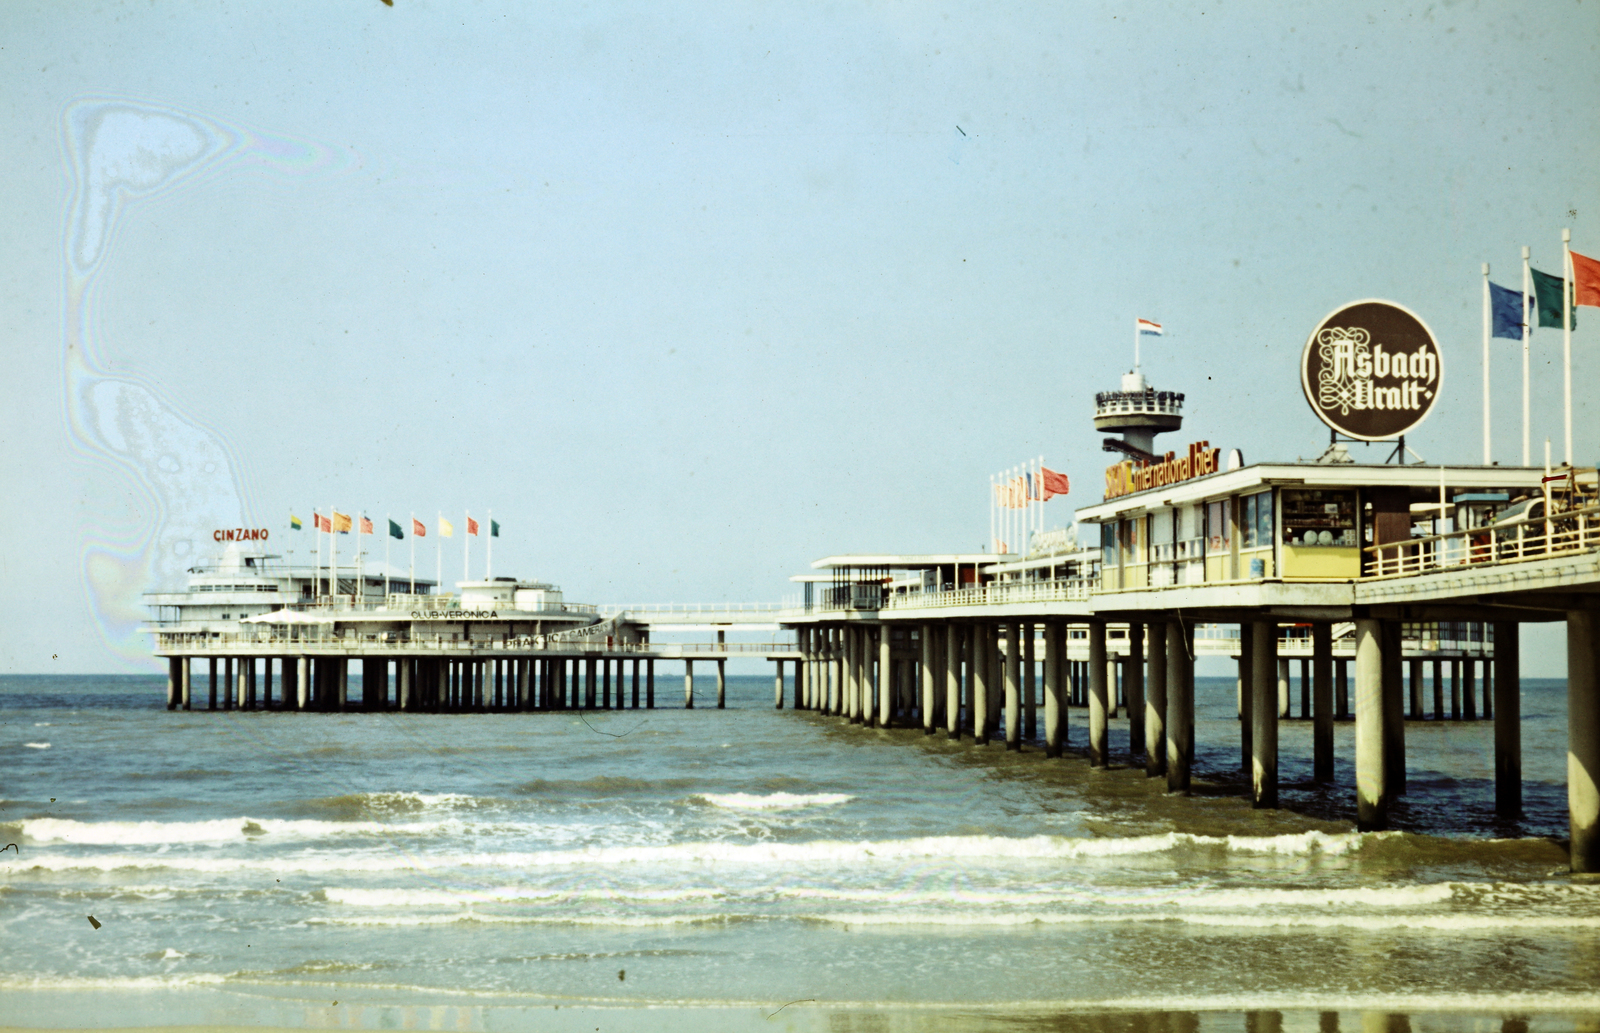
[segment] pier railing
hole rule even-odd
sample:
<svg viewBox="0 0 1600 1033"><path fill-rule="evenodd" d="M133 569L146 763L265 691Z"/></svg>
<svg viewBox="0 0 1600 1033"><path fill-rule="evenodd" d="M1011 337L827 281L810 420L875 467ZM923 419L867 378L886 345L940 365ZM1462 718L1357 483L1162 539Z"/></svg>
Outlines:
<svg viewBox="0 0 1600 1033"><path fill-rule="evenodd" d="M603 604L594 609L602 616L610 616L623 613L645 615L690 615L732 613L749 613L769 617L785 609L780 603L760 602L756 603L668 603L615 605Z"/></svg>
<svg viewBox="0 0 1600 1033"><path fill-rule="evenodd" d="M949 590L909 592L887 596L883 608L888 610L999 605L1013 603L1087 600L1099 583L1098 579L1074 578L991 584L983 586Z"/></svg>
<svg viewBox="0 0 1600 1033"><path fill-rule="evenodd" d="M328 648L359 650L364 652L418 650L441 653L498 650L573 655L605 655L634 654L672 657L697 654L726 654L757 655L799 651L795 640L748 643L661 643L608 641L603 639L576 640L534 636L463 638L453 635L403 635L395 633L334 633L330 628L307 628L283 635L265 628L218 634L163 632L157 634L157 652L235 653L244 648L263 647L275 651Z"/></svg>
<svg viewBox="0 0 1600 1033"><path fill-rule="evenodd" d="M1571 555L1600 548L1600 504L1554 514L1505 522L1487 526L1363 548L1363 577L1369 579L1402 577L1469 566L1514 563Z"/></svg>

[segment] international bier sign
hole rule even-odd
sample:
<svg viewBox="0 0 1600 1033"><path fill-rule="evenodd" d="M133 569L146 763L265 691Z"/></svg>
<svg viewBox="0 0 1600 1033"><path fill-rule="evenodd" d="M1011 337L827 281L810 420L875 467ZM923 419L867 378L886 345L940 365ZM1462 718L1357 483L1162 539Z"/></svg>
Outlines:
<svg viewBox="0 0 1600 1033"><path fill-rule="evenodd" d="M1383 300L1365 300L1348 304L1326 317L1307 339L1301 362L1302 386L1306 399L1317 416L1332 429L1350 438L1373 441L1399 437L1422 423L1439 397L1442 375L1441 354L1433 334L1421 319L1403 306Z"/></svg>

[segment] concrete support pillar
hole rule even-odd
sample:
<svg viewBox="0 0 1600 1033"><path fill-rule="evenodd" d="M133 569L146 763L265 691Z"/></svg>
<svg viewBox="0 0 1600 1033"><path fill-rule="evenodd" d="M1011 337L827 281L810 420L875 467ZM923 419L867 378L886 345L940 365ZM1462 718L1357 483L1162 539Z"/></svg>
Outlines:
<svg viewBox="0 0 1600 1033"><path fill-rule="evenodd" d="M844 627L831 629L829 651L831 659L831 667L829 691L830 695L829 713L836 716L847 717L847 676L849 665L846 646L847 642Z"/></svg>
<svg viewBox="0 0 1600 1033"><path fill-rule="evenodd" d="M778 657L775 661L774 693L775 697L775 709L782 710L784 705L784 660Z"/></svg>
<svg viewBox="0 0 1600 1033"><path fill-rule="evenodd" d="M1438 699L1442 701L1444 697L1444 689L1445 683L1443 675L1443 661L1435 658L1432 662L1432 680L1435 694ZM1459 720L1460 715L1458 698L1451 701L1450 720Z"/></svg>
<svg viewBox="0 0 1600 1033"><path fill-rule="evenodd" d="M1167 622L1167 744L1168 758L1167 767L1168 791L1186 793L1190 791L1194 751L1194 625L1191 621L1176 620Z"/></svg>
<svg viewBox="0 0 1600 1033"><path fill-rule="evenodd" d="M348 665L348 657L341 656L334 659L337 684L337 709L343 711L347 709L349 692Z"/></svg>
<svg viewBox="0 0 1600 1033"><path fill-rule="evenodd" d="M413 684L415 661L409 658L403 658L398 661L397 680L397 700L399 709L403 711L410 711L414 708L413 695ZM287 684L284 689L287 693Z"/></svg>
<svg viewBox="0 0 1600 1033"><path fill-rule="evenodd" d="M1336 719L1347 719L1351 717L1349 686L1349 660L1340 657L1335 663L1335 687Z"/></svg>
<svg viewBox="0 0 1600 1033"><path fill-rule="evenodd" d="M981 655L979 628L977 624L965 625L964 651L963 655L964 667L962 677L962 698L964 709L964 716L962 722L962 731L972 735L975 742L981 726L976 719L978 705L977 700L978 665Z"/></svg>
<svg viewBox="0 0 1600 1033"><path fill-rule="evenodd" d="M1402 679L1403 626L1399 620L1383 621L1383 632L1385 636L1383 680L1384 705L1387 716L1385 727L1386 772L1390 793L1394 796L1404 795L1406 790L1404 701Z"/></svg>
<svg viewBox="0 0 1600 1033"><path fill-rule="evenodd" d="M264 682L263 705L266 709L272 709L273 697L273 657L265 657L263 662L264 674Z"/></svg>
<svg viewBox="0 0 1600 1033"><path fill-rule="evenodd" d="M1035 650L1036 642L1036 625L1025 621L1020 627L1022 655L1021 659L1023 676L1021 682L1021 689L1023 696L1023 737L1030 742L1038 738L1037 712L1037 674Z"/></svg>
<svg viewBox="0 0 1600 1033"><path fill-rule="evenodd" d="M296 659L296 694L296 709L303 711L308 708L311 688L310 657L301 656Z"/></svg>
<svg viewBox="0 0 1600 1033"><path fill-rule="evenodd" d="M1449 674L1453 699L1459 702L1461 715L1463 720L1474 720L1473 713L1464 693L1461 675L1461 663L1459 659L1448 661Z"/></svg>
<svg viewBox="0 0 1600 1033"><path fill-rule="evenodd" d="M694 709L694 687L693 660L685 658L684 691L684 709Z"/></svg>
<svg viewBox="0 0 1600 1033"><path fill-rule="evenodd" d="M949 739L959 740L961 731L962 650L966 629L964 625L950 624L945 627L945 661L944 665L946 704L946 734Z"/></svg>
<svg viewBox="0 0 1600 1033"><path fill-rule="evenodd" d="M925 734L931 735L935 733L936 649L934 626L930 624L923 624L919 631L920 679L919 689L921 714L921 723Z"/></svg>
<svg viewBox="0 0 1600 1033"><path fill-rule="evenodd" d="M1089 624L1089 711L1088 720L1089 742L1089 760L1092 767L1106 767L1109 761L1108 740L1108 674L1106 628L1104 623L1097 621Z"/></svg>
<svg viewBox="0 0 1600 1033"><path fill-rule="evenodd" d="M1386 641L1384 622L1375 619L1360 618L1355 621L1356 648L1355 667L1355 725L1357 813L1359 831L1373 831L1387 828L1390 793L1386 745L1389 716L1385 703L1384 680Z"/></svg>
<svg viewBox="0 0 1600 1033"><path fill-rule="evenodd" d="M1276 665L1277 692L1275 709L1278 719L1287 719L1291 717L1290 694L1290 673L1289 660L1285 658L1278 658ZM1256 622L1255 634L1258 638L1263 634L1269 634L1275 641L1278 629L1275 623ZM1255 648L1259 650L1261 647L1258 641Z"/></svg>
<svg viewBox="0 0 1600 1033"><path fill-rule="evenodd" d="M807 665L802 657L794 662L792 705L793 709L799 710L804 708L804 702L807 689Z"/></svg>
<svg viewBox="0 0 1600 1033"><path fill-rule="evenodd" d="M1145 768L1147 777L1158 777L1166 773L1167 747L1166 743L1167 679L1166 647L1167 627L1166 622L1149 622L1144 627L1148 647L1146 651L1148 664L1145 694L1144 729Z"/></svg>
<svg viewBox="0 0 1600 1033"><path fill-rule="evenodd" d="M1020 625L1014 622L1004 625L1005 644L1003 685L1005 714L1005 748L1009 751L1021 751L1021 691L1022 653L1020 637Z"/></svg>
<svg viewBox="0 0 1600 1033"><path fill-rule="evenodd" d="M1129 726L1129 757L1136 757L1146 749L1145 660L1145 640L1146 628L1144 624L1130 623L1128 630L1128 654L1125 666L1124 695Z"/></svg>
<svg viewBox="0 0 1600 1033"><path fill-rule="evenodd" d="M1475 685L1475 661L1470 658L1464 658L1456 661L1456 665L1460 672L1465 719L1471 721L1477 720L1477 707Z"/></svg>
<svg viewBox="0 0 1600 1033"><path fill-rule="evenodd" d="M180 659L181 667L181 705L183 710L192 711L192 694L193 658L185 657Z"/></svg>
<svg viewBox="0 0 1600 1033"><path fill-rule="evenodd" d="M471 679L471 709L475 712L483 712L486 708L485 681L490 661L477 659L470 662L469 670ZM492 680L489 686L492 692Z"/></svg>
<svg viewBox="0 0 1600 1033"><path fill-rule="evenodd" d="M1255 624L1242 621L1239 626L1240 653L1237 659L1237 709L1241 731L1241 771L1247 774L1252 772L1252 747L1254 731L1255 694L1253 673L1254 657L1254 632Z"/></svg>
<svg viewBox="0 0 1600 1033"><path fill-rule="evenodd" d="M1334 775L1334 736L1332 626L1324 621L1312 625L1312 657L1313 781L1319 783L1332 783Z"/></svg>
<svg viewBox="0 0 1600 1033"><path fill-rule="evenodd" d="M1064 697L1064 664L1062 644L1063 628L1059 623L1050 622L1043 625L1044 645L1044 737L1046 757L1059 758L1063 752L1066 708Z"/></svg>
<svg viewBox="0 0 1600 1033"><path fill-rule="evenodd" d="M848 723L857 723L859 719L859 628L847 625L840 629L841 667L841 707L842 715Z"/></svg>
<svg viewBox="0 0 1600 1033"><path fill-rule="evenodd" d="M975 623L973 627L972 653L970 663L973 672L972 705L974 743L981 745L987 744L990 728L989 708L993 697L991 692L994 644L994 626L984 623Z"/></svg>
<svg viewBox="0 0 1600 1033"><path fill-rule="evenodd" d="M599 709L612 710L612 660L608 657L602 657L598 659L599 677Z"/></svg>
<svg viewBox="0 0 1600 1033"><path fill-rule="evenodd" d="M1519 623L1506 621L1494 623L1494 751L1496 815L1506 818L1516 818L1522 814L1522 783L1520 707L1520 658ZM1571 673L1569 669L1569 708Z"/></svg>
<svg viewBox="0 0 1600 1033"><path fill-rule="evenodd" d="M654 659L646 659L646 709L654 709Z"/></svg>
<svg viewBox="0 0 1600 1033"><path fill-rule="evenodd" d="M168 676L166 698L166 707L169 711L177 709L182 691L182 674L181 670L182 660L177 657L168 657Z"/></svg>
<svg viewBox="0 0 1600 1033"><path fill-rule="evenodd" d="M1279 714L1266 690L1273 684L1274 671L1284 672L1287 668L1287 660L1277 656L1276 625L1270 622L1254 622L1252 637L1252 685L1253 689L1251 770L1252 776L1252 805L1257 808L1276 808L1278 804L1278 730Z"/></svg>
<svg viewBox="0 0 1600 1033"><path fill-rule="evenodd" d="M1485 655L1482 660L1482 696L1483 706L1482 715L1483 719L1491 719L1494 715L1494 702L1495 698L1493 686L1494 678L1494 664L1489 656Z"/></svg>
<svg viewBox="0 0 1600 1033"><path fill-rule="evenodd" d="M224 666L221 685L222 695L222 709L228 711L233 709L234 697L234 658L228 657L223 660Z"/></svg>
<svg viewBox="0 0 1600 1033"><path fill-rule="evenodd" d="M585 657L583 672L584 678L584 688L583 705L585 709L594 710L597 705L598 676L597 665L597 657Z"/></svg>
<svg viewBox="0 0 1600 1033"><path fill-rule="evenodd" d="M1571 870L1580 873L1600 873L1600 638L1600 621L1593 610L1575 610L1567 612L1568 726L1568 780Z"/></svg>
<svg viewBox="0 0 1600 1033"><path fill-rule="evenodd" d="M726 703L726 660L719 658L716 662L717 694L717 709L725 709Z"/></svg>
<svg viewBox="0 0 1600 1033"><path fill-rule="evenodd" d="M893 726L895 690L896 683L891 650L891 628L886 624L877 626L878 664L878 712L875 724L879 727L888 728Z"/></svg>

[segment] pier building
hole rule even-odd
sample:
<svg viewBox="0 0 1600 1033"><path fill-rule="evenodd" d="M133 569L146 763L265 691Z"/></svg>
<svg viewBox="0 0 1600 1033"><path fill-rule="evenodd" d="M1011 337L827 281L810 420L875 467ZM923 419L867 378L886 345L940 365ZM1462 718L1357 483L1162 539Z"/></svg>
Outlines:
<svg viewBox="0 0 1600 1033"><path fill-rule="evenodd" d="M736 656L762 656L775 662L775 694L781 699L786 664L800 659L793 642L729 643L727 631L776 629L776 606L727 604L622 608L570 602L555 584L504 577L456 583L456 593L439 593L434 582L381 568L374 572L292 566L260 546L229 543L218 558L191 567L185 591L147 593L155 652L168 660L168 709L327 711L396 709L411 712L527 712L581 708L655 707L657 660L683 662L685 706L696 705L694 666L698 661L714 668L717 707L725 704L727 659ZM652 643L652 629L715 631L714 642ZM358 664L360 699L351 696L351 663Z"/></svg>
<svg viewBox="0 0 1600 1033"><path fill-rule="evenodd" d="M927 732L1062 756L1069 707L1085 707L1090 765L1109 765L1109 720L1121 709L1128 715L1130 758L1175 792L1189 792L1194 759L1194 657L1215 652L1235 661L1240 763L1255 807L1278 806L1278 722L1296 716L1312 721L1314 780L1333 780L1334 721L1355 721L1355 794L1359 828L1384 829L1393 800L1406 792L1406 721L1493 719L1496 813L1511 818L1522 811L1518 628L1525 622L1562 621L1567 628L1569 763L1572 867L1600 872L1600 500L1595 469L1353 463L1336 434L1318 461L1250 463L1203 440L1157 455L1155 435L1181 428L1182 394L1153 392L1136 370L1096 399L1095 430L1123 434L1103 447L1128 457L1106 468L1102 500L1078 508L1074 528L1036 536L1025 555L834 555L813 561L804 603L782 617L797 633L804 675L798 704L868 726L915 725ZM1417 345L1411 370L1432 381L1439 373L1429 339ZM1433 398L1413 383L1403 398Z"/></svg>

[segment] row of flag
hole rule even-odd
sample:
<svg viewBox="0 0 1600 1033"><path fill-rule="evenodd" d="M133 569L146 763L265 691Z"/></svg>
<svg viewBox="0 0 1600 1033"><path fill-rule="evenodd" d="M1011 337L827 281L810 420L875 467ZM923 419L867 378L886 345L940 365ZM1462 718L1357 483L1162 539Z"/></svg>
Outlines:
<svg viewBox="0 0 1600 1033"><path fill-rule="evenodd" d="M1562 327L1564 309L1570 314L1567 329L1576 329L1576 306L1600 307L1600 261L1570 250L1573 276L1571 280L1532 268L1528 269L1531 286L1530 291L1516 290L1489 283L1493 337L1520 339L1524 336L1524 327ZM1531 317L1536 313L1536 323Z"/></svg>
<svg viewBox="0 0 1600 1033"><path fill-rule="evenodd" d="M1068 494L1070 487L1069 476L1041 466L1037 474L1031 471L1023 473L1003 483L993 485L996 504L1005 508L1014 509L1025 509L1031 500L1046 501L1054 497Z"/></svg>
<svg viewBox="0 0 1600 1033"><path fill-rule="evenodd" d="M345 534L351 533L355 526L350 515L332 511L329 517L314 511L313 519L315 531ZM442 538L454 537L454 524L440 516L437 521L436 533ZM388 536L403 541L406 536L401 525L392 519L388 519ZM364 515L359 518L359 533L369 535L375 534L374 522ZM480 522L469 515L466 519L466 533L471 536L481 536ZM426 525L413 517L411 521L413 536L419 538L427 537ZM490 519L488 536L500 537L500 523ZM295 530L304 529L300 517L290 513L290 529Z"/></svg>

